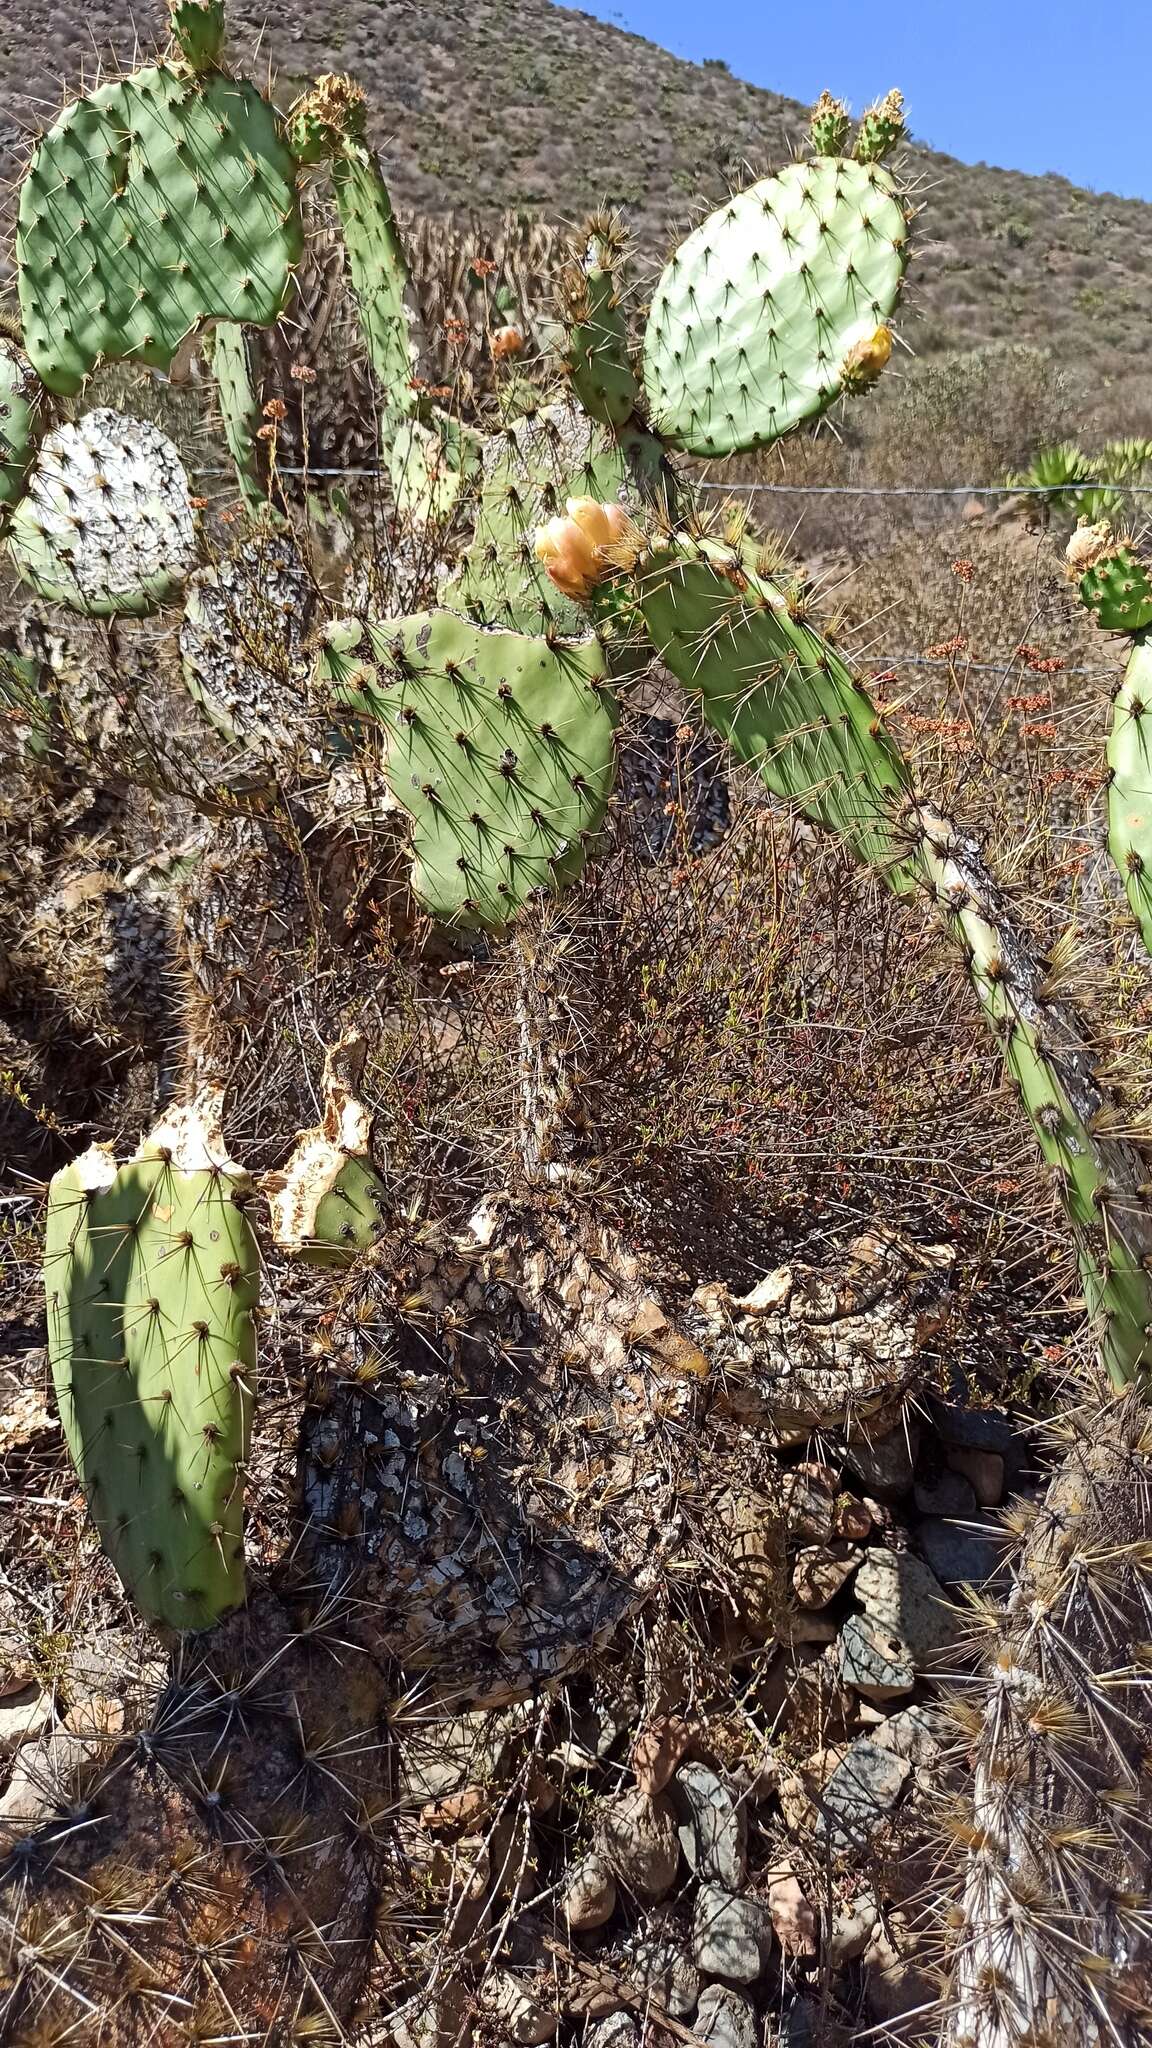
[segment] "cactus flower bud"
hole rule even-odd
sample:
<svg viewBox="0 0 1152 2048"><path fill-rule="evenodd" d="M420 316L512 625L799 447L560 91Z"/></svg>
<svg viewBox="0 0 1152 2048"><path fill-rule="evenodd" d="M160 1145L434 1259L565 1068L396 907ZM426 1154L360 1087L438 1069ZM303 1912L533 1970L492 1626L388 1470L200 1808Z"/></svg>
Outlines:
<svg viewBox="0 0 1152 2048"><path fill-rule="evenodd" d="M574 599L585 599L603 576L607 565L603 551L624 538L630 525L627 514L618 503L571 498L566 501L566 516L552 518L535 535L535 554L560 592Z"/></svg>
<svg viewBox="0 0 1152 2048"><path fill-rule="evenodd" d="M1078 577L1082 575L1111 550L1114 542L1113 532L1107 520L1102 520L1094 524L1082 519L1068 541L1065 557L1070 573Z"/></svg>
<svg viewBox="0 0 1152 2048"><path fill-rule="evenodd" d="M876 381L890 360L893 345L891 329L881 324L874 332L872 336L855 344L847 353L841 366L841 381L848 392L856 392L866 388Z"/></svg>

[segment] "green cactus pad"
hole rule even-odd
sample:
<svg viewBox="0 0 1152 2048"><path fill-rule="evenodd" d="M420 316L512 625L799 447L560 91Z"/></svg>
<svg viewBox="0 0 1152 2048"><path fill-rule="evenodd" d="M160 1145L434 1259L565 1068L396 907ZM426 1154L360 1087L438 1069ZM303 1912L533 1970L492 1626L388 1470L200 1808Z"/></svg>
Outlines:
<svg viewBox="0 0 1152 2048"><path fill-rule="evenodd" d="M389 453L389 472L397 513L401 519L422 526L443 527L450 523L464 483L479 469L481 438L450 416L436 412L428 425L416 419L398 423Z"/></svg>
<svg viewBox="0 0 1152 2048"><path fill-rule="evenodd" d="M613 779L615 704L606 683L605 658L597 640L568 644L486 629L446 611L357 626L343 621L328 633L328 667L338 704L382 729L387 786L412 819L412 888L422 906L447 924L494 928L504 926L534 891L556 889L578 875L606 807Z"/></svg>
<svg viewBox="0 0 1152 2048"><path fill-rule="evenodd" d="M208 318L271 325L283 310L303 243L292 158L281 139L273 110L251 84L213 72L200 75L163 64L109 83L67 107L34 151L21 187L16 242L19 296L29 359L48 388L73 394L101 360L134 360L166 371L186 335Z"/></svg>
<svg viewBox="0 0 1152 2048"><path fill-rule="evenodd" d="M843 156L851 127L851 120L846 103L836 99L825 90L812 110L809 131L809 140L814 155L838 157Z"/></svg>
<svg viewBox="0 0 1152 2048"><path fill-rule="evenodd" d="M869 108L861 118L854 151L855 160L862 163L875 163L892 151L905 136L905 121L903 95L894 88L882 99Z"/></svg>
<svg viewBox="0 0 1152 2048"><path fill-rule="evenodd" d="M529 633L551 630L578 636L587 630L587 613L557 590L533 552L537 529L565 509L566 499L585 497L605 501L628 499L630 480L625 456L615 440L574 405L559 405L525 416L488 439L482 450L482 477L473 537L460 570L446 588L445 597L484 622L504 624Z"/></svg>
<svg viewBox="0 0 1152 2048"><path fill-rule="evenodd" d="M293 542L285 535L259 529L218 560L196 571L188 581L180 644L184 679L189 692L215 727L230 741L243 745L262 741L293 750L307 741L308 695L311 658L306 648L316 606L316 589Z"/></svg>
<svg viewBox="0 0 1152 2048"><path fill-rule="evenodd" d="M62 734L60 697L51 669L47 663L7 645L0 646L0 755L13 743L29 759L46 760L52 753L54 739Z"/></svg>
<svg viewBox="0 0 1152 2048"><path fill-rule="evenodd" d="M1082 601L1094 615L1099 626L1106 631L1135 634L1152 625L1152 574L1129 547L1120 546L1093 564L1084 574L1079 587Z"/></svg>
<svg viewBox="0 0 1152 2048"><path fill-rule="evenodd" d="M41 427L41 409L42 385L22 351L6 337L0 335L0 517L20 497L34 454Z"/></svg>
<svg viewBox="0 0 1152 2048"><path fill-rule="evenodd" d="M196 534L185 472L175 447L155 426L100 408L53 430L43 441L24 496L12 516L8 542L17 571L40 595L89 616L144 615L177 597L196 560Z"/></svg>
<svg viewBox="0 0 1152 2048"><path fill-rule="evenodd" d="M567 290L569 316L565 366L575 395L587 414L606 426L622 426L635 412L640 396L639 385L629 359L627 322L621 307L614 248L604 236L592 231L581 262L570 277Z"/></svg>
<svg viewBox="0 0 1152 2048"><path fill-rule="evenodd" d="M241 497L252 511L267 505L267 466L263 452L264 445L258 438L263 421L259 396L254 385L248 342L244 329L234 322L216 324L207 337L205 352L215 380L217 400L225 438L234 463Z"/></svg>
<svg viewBox="0 0 1152 2048"><path fill-rule="evenodd" d="M242 1206L248 1183L223 1151L213 1109L201 1104L163 1119L130 1163L120 1166L99 1146L56 1175L50 1187L44 1263L50 1361L66 1439L101 1539L129 1593L146 1616L177 1629L205 1629L244 1599L243 1470L249 1439L256 1364L253 1314L258 1294L259 1255Z"/></svg>
<svg viewBox="0 0 1152 2048"><path fill-rule="evenodd" d="M809 627L791 617L782 592L750 570L738 551L707 541L682 538L637 564L637 591L644 624L666 666L699 699L705 718L780 798L799 805L807 816L843 837L861 861L886 868L894 886L912 887L916 873L906 863L906 848L894 825L894 809L908 786L907 769L870 702L834 649Z"/></svg>
<svg viewBox="0 0 1152 2048"><path fill-rule="evenodd" d="M371 1114L355 1093L363 1070L366 1042L360 1033L352 1033L328 1050L324 1075L325 1109L322 1123L298 1134L295 1148L283 1171L265 1176L274 1241L282 1248L314 1264L347 1264L377 1239L390 1210L386 1190L371 1158Z"/></svg>
<svg viewBox="0 0 1152 2048"><path fill-rule="evenodd" d="M170 0L169 12L173 36L182 57L196 73L208 70L216 64L222 51L225 35L225 13L224 0Z"/></svg>
<svg viewBox="0 0 1152 2048"><path fill-rule="evenodd" d="M1132 650L1122 684L1115 697L1112 726L1108 744L1108 850L1123 881L1132 914L1138 924L1146 951L1152 956L1152 643L1141 639Z"/></svg>
<svg viewBox="0 0 1152 2048"><path fill-rule="evenodd" d="M644 342L644 379L653 427L670 443L700 456L725 456L766 444L827 410L842 393L844 361L888 322L899 301L908 255L908 226L891 178L883 166L821 157L793 165L730 200L691 234L675 253L656 288Z"/></svg>

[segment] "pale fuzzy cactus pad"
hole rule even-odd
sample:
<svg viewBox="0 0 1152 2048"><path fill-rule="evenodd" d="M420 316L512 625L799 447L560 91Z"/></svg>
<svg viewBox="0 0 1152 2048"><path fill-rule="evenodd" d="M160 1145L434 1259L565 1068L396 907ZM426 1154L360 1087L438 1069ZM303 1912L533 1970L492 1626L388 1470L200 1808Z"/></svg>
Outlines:
<svg viewBox="0 0 1152 2048"><path fill-rule="evenodd" d="M196 561L196 535L187 477L175 446L156 427L102 407L49 433L42 444L25 495L13 514L10 532L11 555L21 576L42 596L89 615L145 614L177 596Z"/></svg>

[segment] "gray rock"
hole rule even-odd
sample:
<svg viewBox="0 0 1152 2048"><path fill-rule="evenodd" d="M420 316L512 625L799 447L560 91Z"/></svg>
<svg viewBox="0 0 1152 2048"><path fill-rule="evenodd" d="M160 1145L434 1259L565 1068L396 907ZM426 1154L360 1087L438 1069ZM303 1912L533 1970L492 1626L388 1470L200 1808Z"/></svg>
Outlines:
<svg viewBox="0 0 1152 2048"><path fill-rule="evenodd" d="M640 2048L640 2034L637 2022L630 2012L624 2009L592 2021L587 2026L583 2035L584 2048Z"/></svg>
<svg viewBox="0 0 1152 2048"><path fill-rule="evenodd" d="M91 1779L98 1775L94 1746L79 1735L57 1730L49 1738L28 1742L17 1751L8 1785L0 1801L0 1847L9 1845L12 1840L47 1822L74 1798L84 1794L86 1774Z"/></svg>
<svg viewBox="0 0 1152 2048"><path fill-rule="evenodd" d="M26 1740L42 1735L54 1721L53 1697L35 1682L0 1699L0 1756L6 1756Z"/></svg>
<svg viewBox="0 0 1152 2048"><path fill-rule="evenodd" d="M488 1785L498 1779L534 1714L531 1703L521 1703L511 1708L484 1710L432 1720L408 1738L402 1753L401 1770L403 1789L411 1796L425 1802L434 1801L470 1785Z"/></svg>
<svg viewBox="0 0 1152 2048"><path fill-rule="evenodd" d="M878 1726L872 1739L879 1747L888 1749L914 1767L930 1766L938 1758L942 1746L939 1728L939 1716L926 1706L914 1705L888 1717Z"/></svg>
<svg viewBox="0 0 1152 2048"><path fill-rule="evenodd" d="M824 1787L821 1799L821 1829L830 1830L833 1843L839 1849L865 1848L896 1807L911 1770L910 1763L868 1736L855 1739Z"/></svg>
<svg viewBox="0 0 1152 2048"><path fill-rule="evenodd" d="M1004 1457L1006 1469L1010 1477L1015 1477L1029 1460L1028 1439L1004 1416L988 1410L968 1408L961 1403L945 1402L930 1396L928 1406L931 1423L942 1442L946 1445L997 1451Z"/></svg>
<svg viewBox="0 0 1152 2048"><path fill-rule="evenodd" d="M675 1813L669 1799L661 1794L649 1798L638 1787L625 1794L607 1813L603 1822L603 1847L617 1876L636 1894L650 1900L662 1898L673 1886L679 1865L680 1847Z"/></svg>
<svg viewBox="0 0 1152 2048"><path fill-rule="evenodd" d="M692 2032L716 2048L757 2048L759 2029L756 2015L751 2003L732 1988L711 1983L701 1994Z"/></svg>
<svg viewBox="0 0 1152 2048"><path fill-rule="evenodd" d="M471 2048L472 2021L462 1986L445 1986L441 1991L419 1993L397 2013L387 2016L385 2037L397 2048Z"/></svg>
<svg viewBox="0 0 1152 2048"><path fill-rule="evenodd" d="M767 1908L758 1901L734 1895L718 1885L702 1881L696 1899L693 1928L693 1955L699 1969L707 1974L731 1979L741 1983L753 1983L759 1976L772 1944L772 1927Z"/></svg>
<svg viewBox="0 0 1152 2048"><path fill-rule="evenodd" d="M627 1972L632 1984L640 1994L678 2019L687 2019L695 2010L700 1991L699 1973L685 1950L680 1935L672 1929L650 1935L638 1944Z"/></svg>
<svg viewBox="0 0 1152 2048"><path fill-rule="evenodd" d="M677 1834L687 1862L701 1877L735 1891L743 1884L746 1871L746 1815L720 1777L705 1764L692 1761L680 1765L673 1784L674 1799L682 1820Z"/></svg>
<svg viewBox="0 0 1152 2048"><path fill-rule="evenodd" d="M970 1483L957 1472L946 1467L930 1478L918 1478L914 1488L915 1505L921 1514L945 1517L969 1517L976 1509L976 1496Z"/></svg>
<svg viewBox="0 0 1152 2048"><path fill-rule="evenodd" d="M838 1447L844 1463L864 1484L868 1492L881 1500L899 1498L910 1490L921 1439L921 1427L916 1417L906 1416L888 1435L869 1440L862 1436L843 1440Z"/></svg>
<svg viewBox="0 0 1152 2048"><path fill-rule="evenodd" d="M554 2005L536 1997L533 1984L508 1970L496 1969L487 1978L482 1995L487 2010L506 2032L508 2039L520 2048L541 2048L541 2044L552 2040L558 2030L559 2016Z"/></svg>
<svg viewBox="0 0 1152 2048"><path fill-rule="evenodd" d="M982 1584L995 1577L1004 1564L1007 1540L1004 1531L996 1524L975 1523L964 1525L935 1518L926 1518L919 1526L917 1534L921 1550L930 1567L940 1580L949 1584Z"/></svg>
<svg viewBox="0 0 1152 2048"><path fill-rule="evenodd" d="M910 1554L874 1549L867 1554L854 1582L854 1592L868 1617L889 1630L907 1649L909 1660L920 1674L932 1668L941 1653L956 1640L961 1619L935 1575L923 1561Z"/></svg>
<svg viewBox="0 0 1152 2048"><path fill-rule="evenodd" d="M836 1913L824 1949L824 1956L830 1970L835 1971L858 1959L867 1946L878 1919L878 1907L870 1894L864 1894Z"/></svg>
<svg viewBox="0 0 1152 2048"><path fill-rule="evenodd" d="M858 1547L841 1539L824 1544L801 1549L794 1562L792 1575L793 1589L802 1608L817 1609L829 1604L858 1567L863 1554Z"/></svg>
<svg viewBox="0 0 1152 2048"><path fill-rule="evenodd" d="M845 1684L868 1699L884 1701L912 1691L916 1683L916 1672L905 1644L889 1630L867 1615L853 1614L844 1622L839 1643L841 1677Z"/></svg>
<svg viewBox="0 0 1152 2048"><path fill-rule="evenodd" d="M616 1901L616 1885L612 1870L605 1856L599 1851L593 1850L580 1861L569 1874L561 1895L561 1905L569 1926L574 1931L587 1931L604 1925L614 1912Z"/></svg>

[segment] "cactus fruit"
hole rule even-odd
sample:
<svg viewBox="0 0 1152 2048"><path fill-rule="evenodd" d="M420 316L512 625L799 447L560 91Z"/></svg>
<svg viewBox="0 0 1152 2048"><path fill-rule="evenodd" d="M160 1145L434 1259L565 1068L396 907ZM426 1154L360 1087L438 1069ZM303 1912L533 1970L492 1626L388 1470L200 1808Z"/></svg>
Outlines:
<svg viewBox="0 0 1152 2048"><path fill-rule="evenodd" d="M171 600L182 587L196 560L196 536L187 478L175 446L156 427L101 407L53 430L43 440L25 494L12 515L8 540L16 570L42 596L90 616L142 615Z"/></svg>
<svg viewBox="0 0 1152 2048"><path fill-rule="evenodd" d="M379 162L366 141L366 102L363 90L348 78L328 73L291 108L287 133L300 161L306 165L328 160L367 349L383 395L385 441L389 441L399 420L419 412L420 324L405 253Z"/></svg>
<svg viewBox="0 0 1152 2048"><path fill-rule="evenodd" d="M16 247L19 295L28 357L50 391L73 394L101 360L132 360L166 371L187 334L209 318L271 325L284 308L303 240L295 186L295 165L281 138L273 109L249 83L212 71L201 74L162 64L106 84L66 108L32 153L20 192Z"/></svg>
<svg viewBox="0 0 1152 2048"><path fill-rule="evenodd" d="M854 151L855 161L862 163L875 163L891 152L903 140L906 130L903 97L899 90L893 89L864 113L860 121Z"/></svg>
<svg viewBox="0 0 1152 2048"><path fill-rule="evenodd" d="M259 436L263 422L259 397L254 385L247 337L243 327L233 322L220 322L207 335L205 352L214 376L217 400L225 439L234 464L241 496L251 510L263 509L267 503L267 466L262 454L263 446Z"/></svg>
<svg viewBox="0 0 1152 2048"><path fill-rule="evenodd" d="M221 54L225 33L225 15L224 0L171 0L169 9L172 33L180 55L194 72L203 72L216 66Z"/></svg>
<svg viewBox="0 0 1152 2048"><path fill-rule="evenodd" d="M326 664L337 706L379 725L384 735L384 770L391 794L412 820L412 890L422 907L448 924L500 928L535 891L556 889L577 876L605 811L613 779L615 706L607 689L604 653L594 638L575 645L482 628L447 611L369 623L341 621L327 631Z"/></svg>
<svg viewBox="0 0 1152 2048"><path fill-rule="evenodd" d="M21 496L39 436L42 387L23 352L7 337L0 333L0 519Z"/></svg>
<svg viewBox="0 0 1152 2048"><path fill-rule="evenodd" d="M1123 680L1114 698L1113 721L1107 749L1108 777L1108 840L1110 855L1123 881L1132 914L1138 924L1146 951L1152 956L1152 643L1140 638L1130 653Z"/></svg>
<svg viewBox="0 0 1152 2048"><path fill-rule="evenodd" d="M963 1893L947 1936L953 1957L942 2038L947 2048L1034 2048L1035 2043L1135 2043L1148 2037L1147 1900L1152 1867L1147 1828L1147 1762L1152 1732L1146 1649L1152 1617L1152 1452L1146 1406L1133 1399L1073 1419L1076 1440L1042 1500L1011 1517L1018 1535L1014 1584L1002 1605L981 1599L983 1673L954 1703L964 1753L960 1776L970 1791L955 1831L966 1845Z"/></svg>
<svg viewBox="0 0 1152 2048"><path fill-rule="evenodd" d="M851 119L847 106L825 90L812 110L810 121L809 138L812 151L818 156L843 157L851 126Z"/></svg>
<svg viewBox="0 0 1152 2048"><path fill-rule="evenodd" d="M622 259L623 233L617 221L596 215L587 225L581 254L563 274L561 288L567 320L566 370L575 396L590 417L609 427L623 426L635 412L640 396L639 385L629 359L627 323L620 302L619 270Z"/></svg>
<svg viewBox="0 0 1152 2048"><path fill-rule="evenodd" d="M225 738L242 746L261 741L289 752L307 738L308 689L311 661L305 646L313 626L316 590L292 541L286 535L260 530L237 545L231 553L196 571L189 579L179 641L184 679L190 694Z"/></svg>
<svg viewBox="0 0 1152 2048"><path fill-rule="evenodd" d="M1002 890L989 875L975 842L921 803L909 805L910 828L938 907L966 955L973 988L992 1026L1042 1152L1053 1172L1073 1233L1087 1308L1099 1331L1103 1361L1118 1388L1147 1375L1152 1362L1152 1220L1147 1201L1147 1167L1133 1143L1106 1129L1106 1100L1096 1076L1096 1059L1085 1024L1069 1004L1047 991L1048 965L1016 922Z"/></svg>
<svg viewBox="0 0 1152 2048"><path fill-rule="evenodd" d="M699 702L706 721L725 738L739 758L755 767L771 790L847 840L858 860L885 868L894 886L911 887L916 878L894 813L908 786L907 770L869 700L833 648L807 626L791 617L783 594L745 565L738 551L710 541L680 536L637 561L637 601L646 629L667 667Z"/></svg>
<svg viewBox="0 0 1152 2048"><path fill-rule="evenodd" d="M614 439L571 404L547 408L513 422L486 442L482 452L482 472L473 537L458 571L441 595L485 622L506 624L524 632L551 630L577 636L586 632L586 620L576 604L557 590L535 553L535 534L550 518L561 514L569 498L613 502L627 497L630 479L625 453Z"/></svg>
<svg viewBox="0 0 1152 2048"><path fill-rule="evenodd" d="M588 498L568 498L564 514L545 523L535 536L534 552L560 593L575 600L585 600L613 566L607 551L618 548L629 531L630 520L618 501L601 502Z"/></svg>
<svg viewBox="0 0 1152 2048"><path fill-rule="evenodd" d="M910 240L905 213L888 170L878 163L823 156L792 165L727 201L679 246L656 288L644 342L644 379L653 427L669 443L697 456L722 456L765 445L826 411L843 392L859 347L887 325L900 299Z"/></svg>
<svg viewBox="0 0 1152 2048"><path fill-rule="evenodd" d="M1119 541L1108 550L1095 556L1084 571L1079 585L1081 598L1103 631L1135 634L1152 625L1152 573L1126 543Z"/></svg>
<svg viewBox="0 0 1152 2048"><path fill-rule="evenodd" d="M378 1237L386 1211L386 1191L371 1159L371 1114L357 1095L367 1047L363 1034L349 1033L326 1053L324 1076L325 1113L319 1126L299 1133L293 1153L282 1171L265 1176L274 1241L279 1247L315 1264L346 1264Z"/></svg>
<svg viewBox="0 0 1152 2048"><path fill-rule="evenodd" d="M204 1629L244 1600L243 1479L254 1393L258 1252L243 1206L249 1183L225 1152L219 1130L219 1097L211 1095L162 1119L125 1166L99 1145L55 1175L50 1188L44 1264L51 1366L66 1439L101 1539L127 1589L146 1616L177 1629Z"/></svg>

